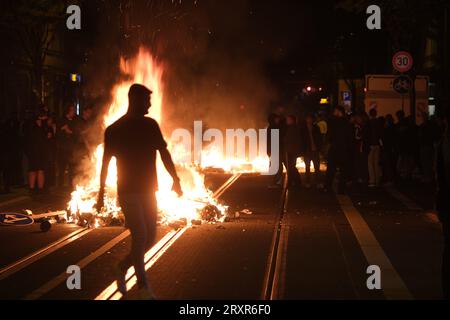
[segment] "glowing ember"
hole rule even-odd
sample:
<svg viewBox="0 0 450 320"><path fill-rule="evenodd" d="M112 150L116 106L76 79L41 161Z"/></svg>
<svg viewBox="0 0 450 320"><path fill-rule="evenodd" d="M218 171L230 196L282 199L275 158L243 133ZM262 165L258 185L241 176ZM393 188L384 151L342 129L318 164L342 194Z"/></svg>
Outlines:
<svg viewBox="0 0 450 320"><path fill-rule="evenodd" d="M157 168L159 187L157 197L160 216L160 223L169 223L182 220L188 222L201 219L201 213L204 208L210 205L215 206L222 213L221 217L225 218L226 207L219 204L212 196L212 192L204 186L204 176L198 172L194 165L187 164L179 165L177 169L184 193L183 197L179 198L171 189L173 180L164 168L162 162L159 158ZM112 124L123 116L128 110L128 90L133 83L138 83L144 85L152 90L152 105L149 116L159 122L164 133L164 125L162 117L163 87L162 82L163 68L153 58L149 52L141 48L138 54L134 59L126 61L122 58L120 64L122 72L127 76L129 80L121 82L113 88L112 95L114 99L111 104L107 113L103 120L106 127ZM99 226L103 223L110 224L112 220L118 220L123 219L118 206L116 193L117 171L115 159L110 162L106 186L105 207L103 212L97 212L95 207L99 186L101 166L103 151L103 145L99 145L96 149L91 160L92 171L88 179L78 184L67 207L73 215L72 221L79 222L83 220L83 214L93 213L97 216L94 222L86 222L93 226ZM182 158L176 154L183 151L172 146L169 140L169 144L175 163L177 158Z"/></svg>

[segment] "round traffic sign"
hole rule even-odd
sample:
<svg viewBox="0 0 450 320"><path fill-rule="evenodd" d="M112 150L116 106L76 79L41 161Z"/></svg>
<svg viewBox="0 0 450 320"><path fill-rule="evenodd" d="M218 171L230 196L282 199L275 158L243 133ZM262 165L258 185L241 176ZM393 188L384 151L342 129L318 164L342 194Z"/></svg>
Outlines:
<svg viewBox="0 0 450 320"><path fill-rule="evenodd" d="M393 88L397 93L402 94L406 94L410 92L412 85L412 80L408 77L403 75L398 77L393 81Z"/></svg>
<svg viewBox="0 0 450 320"><path fill-rule="evenodd" d="M410 71L413 66L413 62L414 62L413 58L411 54L405 51L400 51L395 54L393 58L392 62L394 69L401 73L404 73Z"/></svg>
<svg viewBox="0 0 450 320"><path fill-rule="evenodd" d="M15 226L24 226L29 225L34 223L34 219L30 216L18 213L14 213L10 212L12 213L0 213L0 225Z"/></svg>

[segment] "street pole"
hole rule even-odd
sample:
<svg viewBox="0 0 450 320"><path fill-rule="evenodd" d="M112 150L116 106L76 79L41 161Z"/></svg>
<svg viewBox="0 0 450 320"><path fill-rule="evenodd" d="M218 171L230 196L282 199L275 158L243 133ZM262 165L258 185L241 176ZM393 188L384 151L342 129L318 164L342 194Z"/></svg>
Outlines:
<svg viewBox="0 0 450 320"><path fill-rule="evenodd" d="M447 105L447 108L449 108L448 102L449 100L449 95L448 91L450 72L448 64L448 53L449 55L448 48L448 19L449 7L448 3L445 7L444 14L444 37L443 41L444 47L444 58L443 56L444 62L444 74L442 79L443 81L443 91L444 105Z"/></svg>
<svg viewBox="0 0 450 320"><path fill-rule="evenodd" d="M410 95L411 112L411 116L415 124L416 120L416 77L416 73L413 71L410 76L412 84L411 86Z"/></svg>
<svg viewBox="0 0 450 320"><path fill-rule="evenodd" d="M448 76L448 31L448 12L449 8L448 4L445 8L444 13L444 37L443 41L444 45L444 69L446 73L446 80Z"/></svg>

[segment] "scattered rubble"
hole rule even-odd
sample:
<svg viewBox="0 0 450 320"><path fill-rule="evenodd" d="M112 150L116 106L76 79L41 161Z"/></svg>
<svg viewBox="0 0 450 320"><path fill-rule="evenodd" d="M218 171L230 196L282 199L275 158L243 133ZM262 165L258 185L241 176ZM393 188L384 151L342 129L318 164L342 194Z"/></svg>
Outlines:
<svg viewBox="0 0 450 320"><path fill-rule="evenodd" d="M221 217L222 219L222 214L220 210L214 205L206 205L201 211L200 215L203 221L212 222L220 219Z"/></svg>

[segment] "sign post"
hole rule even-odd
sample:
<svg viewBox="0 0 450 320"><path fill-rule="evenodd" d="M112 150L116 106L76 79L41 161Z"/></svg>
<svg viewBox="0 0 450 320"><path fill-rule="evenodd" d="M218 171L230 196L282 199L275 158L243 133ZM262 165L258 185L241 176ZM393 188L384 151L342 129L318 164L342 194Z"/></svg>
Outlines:
<svg viewBox="0 0 450 320"><path fill-rule="evenodd" d="M403 74L409 72L413 68L414 60L412 56L409 52L403 51L398 51L393 57L392 62L394 69L398 71L399 73ZM415 113L416 105L415 82L415 77L413 74L411 77L407 77L410 84L407 93L411 94L410 95L410 101L411 103L410 105L411 113L415 119L416 116ZM394 89L400 93L406 90L406 80L404 79L398 79L397 83L394 83ZM404 77L403 75L399 77L399 78ZM398 90L395 87L397 86Z"/></svg>

